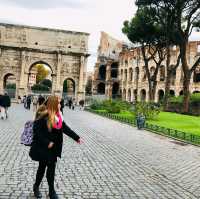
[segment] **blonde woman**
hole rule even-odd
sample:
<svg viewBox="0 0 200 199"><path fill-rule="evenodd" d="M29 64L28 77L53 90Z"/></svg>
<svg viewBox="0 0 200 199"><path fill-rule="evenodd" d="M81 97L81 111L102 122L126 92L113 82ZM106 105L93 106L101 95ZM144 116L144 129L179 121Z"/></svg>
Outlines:
<svg viewBox="0 0 200 199"><path fill-rule="evenodd" d="M50 199L58 199L57 195L54 188L54 180L57 157L61 157L62 148L63 140L63 133L74 139L77 143L81 144L82 142L79 136L66 125L59 110L60 110L60 105L59 98L55 96L52 96L48 98L46 106L44 105L40 106L36 114L36 118L34 122L33 131L33 142L29 154L32 159L39 162L39 166L37 171L35 183L33 187L33 190L35 197L40 198L42 197L40 190L39 192L39 187L44 175L46 168L47 168L46 176L49 187L49 195Z"/></svg>

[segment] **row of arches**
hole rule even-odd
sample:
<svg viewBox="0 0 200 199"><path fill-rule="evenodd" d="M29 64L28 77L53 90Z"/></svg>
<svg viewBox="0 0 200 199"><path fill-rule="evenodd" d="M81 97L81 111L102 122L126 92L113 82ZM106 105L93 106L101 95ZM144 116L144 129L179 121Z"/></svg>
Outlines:
<svg viewBox="0 0 200 199"><path fill-rule="evenodd" d="M97 86L97 93L101 95L105 95L106 93L106 84L104 82L100 82ZM115 82L112 84L112 89L111 87L112 91L112 97L115 98L119 96L119 83Z"/></svg>
<svg viewBox="0 0 200 199"><path fill-rule="evenodd" d="M139 80L139 77L140 71L139 67L136 67L133 71L133 68L125 69L121 69L120 73L121 79L121 80L128 81L133 81L133 79L138 80ZM200 67L199 67L194 71L193 76L193 82L195 83L199 83L200 81ZM159 81L164 81L166 75L165 66L162 65L159 70ZM171 76L171 85L175 85L176 77L177 79L177 74L176 70L173 70ZM147 80L147 76L145 71L145 67L143 65L142 70L141 81L145 81ZM150 69L150 74L151 78L153 76L155 71L155 67L153 65ZM184 80L183 79L183 74L181 71L181 76L180 81ZM129 73L129 77L128 75Z"/></svg>
<svg viewBox="0 0 200 199"><path fill-rule="evenodd" d="M107 65L102 64L101 66L100 64L99 71L98 75L99 73L98 79L102 80L106 80L106 76L107 72L111 72L110 73L111 78L117 78L118 76L118 62L115 62L111 64L111 66L110 71L107 71Z"/></svg>
<svg viewBox="0 0 200 199"><path fill-rule="evenodd" d="M132 89L125 90L127 89L123 89L123 92L121 89L120 92L122 95L122 99L127 101L129 102L138 101L136 100L143 101L147 101L147 96L148 98L147 94L148 94L146 90L144 89L140 90L139 93L138 93L136 89L132 90ZM164 90L160 89L161 90L158 90L156 98L157 98L156 101L158 101L158 102L163 100L164 96L165 95ZM175 96L175 92L174 90L170 90L170 96ZM183 96L183 92L182 90L178 93L180 97L182 94ZM193 91L193 93L200 93L200 91Z"/></svg>
<svg viewBox="0 0 200 199"><path fill-rule="evenodd" d="M33 93L31 92L38 93L36 92L52 93L53 86L55 86L55 81L52 80L55 76L51 67L48 63L42 61L38 61L31 65L28 71L28 76L27 85L25 85L27 88L28 93ZM10 97L13 98L17 97L17 90L19 86L19 80L17 80L16 74L11 72L9 73L5 73L3 76L3 90L7 92ZM63 84L63 93L66 95L74 96L76 91L76 84L74 79L69 77L64 79ZM44 90L40 91L42 85Z"/></svg>

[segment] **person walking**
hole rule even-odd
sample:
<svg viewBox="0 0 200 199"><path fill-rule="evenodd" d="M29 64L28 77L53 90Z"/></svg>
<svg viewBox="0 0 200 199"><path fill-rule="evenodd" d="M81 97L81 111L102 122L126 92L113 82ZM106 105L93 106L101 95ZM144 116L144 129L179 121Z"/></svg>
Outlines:
<svg viewBox="0 0 200 199"><path fill-rule="evenodd" d="M1 98L1 119L7 119L8 117L8 109L11 105L11 101L10 98L6 92Z"/></svg>
<svg viewBox="0 0 200 199"><path fill-rule="evenodd" d="M36 112L37 108L37 106L38 100L36 96L34 96L33 99L33 112Z"/></svg>
<svg viewBox="0 0 200 199"><path fill-rule="evenodd" d="M27 109L30 110L31 102L31 97L30 94L27 98L27 102L26 100L27 105Z"/></svg>
<svg viewBox="0 0 200 199"><path fill-rule="evenodd" d="M64 104L64 99L62 98L60 102L61 108L60 109L63 115L63 110L65 105Z"/></svg>
<svg viewBox="0 0 200 199"><path fill-rule="evenodd" d="M46 175L49 188L49 195L50 199L59 199L54 188L54 183L55 171L57 159L59 157L61 158L62 147L63 141L63 133L67 135L80 144L83 143L82 139L72 130L66 124L63 120L62 115L60 111L60 102L58 97L54 96L50 96L47 101L46 106L44 105L40 106L37 111L33 127L33 141L30 150L29 154L33 161L39 161L39 166L36 174L36 178L35 182L33 186L33 190L35 197L40 198L42 197L40 190L39 192L39 187L44 175L46 168L47 170Z"/></svg>
<svg viewBox="0 0 200 199"><path fill-rule="evenodd" d="M45 98L41 95L39 95L38 100L38 104L39 106L43 104L45 102Z"/></svg>

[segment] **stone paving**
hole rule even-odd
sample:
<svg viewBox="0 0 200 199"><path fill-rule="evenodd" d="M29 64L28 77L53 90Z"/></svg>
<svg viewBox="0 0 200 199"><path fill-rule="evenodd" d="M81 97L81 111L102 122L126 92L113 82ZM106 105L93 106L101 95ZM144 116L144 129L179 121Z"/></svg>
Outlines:
<svg viewBox="0 0 200 199"><path fill-rule="evenodd" d="M79 145L65 135L62 158L57 164L55 186L58 193L61 199L147 199L195 199L200 198L200 148L190 145L182 145L175 143L170 139L144 131L138 131L136 128L83 111L76 110L74 111L66 109L64 115L66 123L80 135L84 140L84 144ZM33 162L28 155L29 148L20 144L20 137L25 121L33 118L33 111L24 110L22 105L13 105L9 112L9 119L5 121L0 120L0 199L17 199L34 198L32 191L33 184L37 167L37 162ZM45 177L40 188L44 198L48 198L48 187Z"/></svg>

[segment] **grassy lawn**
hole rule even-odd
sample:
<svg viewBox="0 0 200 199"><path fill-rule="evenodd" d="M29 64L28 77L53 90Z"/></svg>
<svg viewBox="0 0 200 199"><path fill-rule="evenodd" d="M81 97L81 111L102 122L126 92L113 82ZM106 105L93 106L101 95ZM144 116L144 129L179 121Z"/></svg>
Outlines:
<svg viewBox="0 0 200 199"><path fill-rule="evenodd" d="M200 135L200 117L195 116L191 116L179 114L167 112L161 112L158 117L158 120L150 121L148 121L148 123L153 124L164 127L178 130L183 131L187 133L191 133L196 135Z"/></svg>
<svg viewBox="0 0 200 199"><path fill-rule="evenodd" d="M134 119L135 117L136 116L132 113L128 111L122 111L122 112L114 114L112 115L116 115L121 117L125 117L129 119Z"/></svg>
<svg viewBox="0 0 200 199"><path fill-rule="evenodd" d="M194 134L200 136L200 117L195 116L191 116L174 113L166 112L161 112L159 115L157 120L148 120L147 122L151 124L154 124L163 127L174 129L188 133ZM134 114L128 111L123 111L117 114L112 114L119 116L131 119L133 119L135 118ZM105 110L96 110L99 112L108 112Z"/></svg>

